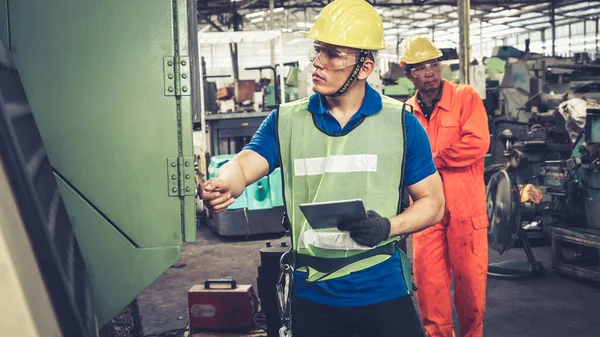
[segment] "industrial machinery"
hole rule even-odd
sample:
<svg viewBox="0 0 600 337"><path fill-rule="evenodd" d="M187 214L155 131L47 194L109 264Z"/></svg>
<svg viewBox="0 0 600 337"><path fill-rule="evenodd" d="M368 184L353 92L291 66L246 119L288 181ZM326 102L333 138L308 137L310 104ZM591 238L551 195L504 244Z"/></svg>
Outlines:
<svg viewBox="0 0 600 337"><path fill-rule="evenodd" d="M579 229L586 226L594 228L594 223L584 216L583 204L599 200L589 186L595 186L597 178L574 163L588 160L593 162L594 158L579 159L579 147L585 152L588 147L581 147L581 139L594 141L592 127L595 123L594 100L599 94L594 65L576 65L574 60L550 58L541 58L507 63L501 85L498 89L498 108L491 114L491 129L490 164L486 167L485 178L487 183L488 213L490 221L489 234L490 247L501 253L520 243L526 253L527 261L506 261L490 264L487 271L490 275L508 277L524 277L541 274L544 268L535 258L530 247L530 240L537 239L542 242L552 242L553 266L566 272L575 273L573 266L564 267L565 255L557 252L570 244L580 245L578 250L566 250L571 262L577 260L578 256L590 252L590 248L581 248L582 241L564 243L564 236L575 237L586 232L587 244L594 246L599 241L592 237L593 229ZM590 278L592 274L586 271L577 271L578 275ZM585 261L593 261L593 257L588 256ZM583 195L589 196L589 200L581 199ZM583 68L587 69L586 76L581 72ZM586 108L590 108L588 113L586 122Z"/></svg>
<svg viewBox="0 0 600 337"><path fill-rule="evenodd" d="M277 107L281 101L279 87L281 83L277 78L277 71L275 67L269 66L261 66L257 67L249 67L244 70L259 70L259 87L262 94L262 102L259 102L263 110L271 110ZM263 77L263 70L270 70L272 73L273 79L275 79L275 83L271 84L271 79L267 77Z"/></svg>
<svg viewBox="0 0 600 337"><path fill-rule="evenodd" d="M285 229L282 224L284 209L281 171L278 167L269 175L246 187L244 191L225 212L218 214L211 214L208 219L208 226L216 233L222 236L247 236L256 234L277 233L283 233ZM215 177L220 167L221 167L235 155L220 155L212 157L208 169L208 175L209 179Z"/></svg>
<svg viewBox="0 0 600 337"><path fill-rule="evenodd" d="M285 71L282 69L278 69L280 64L276 64L275 67L271 66L248 67L244 70L259 70L259 88L261 89L262 101L260 104L262 110L270 110L274 109L282 102L281 97L282 90L280 88L282 85L280 76L278 76L278 71ZM282 64L285 67L290 67L284 85L285 102L293 101L298 99L298 62L290 62ZM263 70L271 70L274 82L273 84L271 80L272 79L263 77Z"/></svg>
<svg viewBox="0 0 600 337"><path fill-rule="evenodd" d="M600 107L589 104L583 129L575 136L573 126L583 124L573 122L574 114L569 115L561 114L559 108L552 113L536 114L537 122L530 126L519 124L514 125L501 124L502 130L496 125L498 132L495 136L505 142L506 150L509 154L508 161L502 169L490 176L487 190L490 247L501 253L511 248L520 240L527 256L527 261L506 261L490 264L488 273L493 276L524 277L543 273L543 267L535 258L529 244L531 237L548 238L551 242L553 267L562 272L600 281L599 266L600 226ZM565 142L566 135L572 137Z"/></svg>
<svg viewBox="0 0 600 337"><path fill-rule="evenodd" d="M216 32L212 33L204 32L197 33L198 43L204 45L220 45L230 43L248 43L252 44L270 42L277 43L276 54L276 64L282 63L283 59L283 52L282 31L273 30L271 31L262 31L258 32L248 31L222 32ZM256 102L262 104L262 110L277 106L277 104L286 102L285 86L277 85L280 83L285 83L283 76L283 71L277 71L273 66L263 66L261 67L250 67L245 70L259 70L260 73L259 86L263 92L263 97L262 102ZM270 69L277 78L276 82L270 84L271 80L266 78L262 79L262 70Z"/></svg>
<svg viewBox="0 0 600 337"><path fill-rule="evenodd" d="M593 280L600 281L600 132L600 106L588 108L584 132L579 136L575 144L571 158L556 162L548 162L543 168L547 192L551 197L551 205L546 216L546 224L551 227L552 265L557 271Z"/></svg>
<svg viewBox="0 0 600 337"><path fill-rule="evenodd" d="M545 57L513 61L505 64L504 75L495 79L501 81L501 85L495 89L488 87L489 98L484 101L488 113L490 124L491 144L489 158L486 162L486 182L490 176L504 166L508 154L507 143L518 141L526 141L521 147L525 146L534 151L538 150L540 157L533 160L538 162L570 155L570 146L566 136L565 121L556 121L553 112L563 102L573 98L579 98L583 100L596 99L600 96L600 67L592 64L576 65L574 59L566 59ZM533 173L539 173L539 164L534 167L526 180L534 180ZM498 70L487 69L488 73L498 72ZM491 64L495 58L486 60ZM521 171L521 178L526 174ZM546 133L549 137L546 142Z"/></svg>
<svg viewBox="0 0 600 337"><path fill-rule="evenodd" d="M404 75L404 67L402 67L396 62L388 62L388 70L381 75L383 83L383 94L396 99L403 101L407 100L414 95L416 90L413 83Z"/></svg>

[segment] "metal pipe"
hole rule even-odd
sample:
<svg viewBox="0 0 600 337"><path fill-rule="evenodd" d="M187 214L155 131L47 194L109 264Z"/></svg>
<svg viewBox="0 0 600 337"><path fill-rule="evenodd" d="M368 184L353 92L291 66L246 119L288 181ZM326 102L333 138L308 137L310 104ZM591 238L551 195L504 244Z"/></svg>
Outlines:
<svg viewBox="0 0 600 337"><path fill-rule="evenodd" d="M585 53L587 52L586 48L587 32L587 22L585 19L583 22L583 52Z"/></svg>
<svg viewBox="0 0 600 337"><path fill-rule="evenodd" d="M599 29L598 21L600 21L600 18L597 17L596 20L596 58L600 58L600 49L598 49L599 45L598 44L598 33Z"/></svg>
<svg viewBox="0 0 600 337"><path fill-rule="evenodd" d="M469 74L470 52L470 0L458 0L459 30L459 63L460 83L469 84Z"/></svg>
<svg viewBox="0 0 600 337"><path fill-rule="evenodd" d="M232 72L234 83L239 80L239 60L238 47L237 43L229 43L229 47L230 51L232 66ZM240 17L234 9L232 18L233 24L233 31L239 31L240 25Z"/></svg>
<svg viewBox="0 0 600 337"><path fill-rule="evenodd" d="M273 30L274 28L274 0L269 0L269 30ZM270 49L271 65L274 69L275 67L275 41L271 39L270 44ZM272 76L272 82L274 86L276 79L274 73ZM282 38L281 36L280 39Z"/></svg>
<svg viewBox="0 0 600 337"><path fill-rule="evenodd" d="M479 36L480 40L479 53L480 59L480 61L481 59L483 64L484 50L483 52L484 47L483 38L483 22L480 18Z"/></svg>
<svg viewBox="0 0 600 337"><path fill-rule="evenodd" d="M556 55L556 23L555 18L556 0L552 0L550 8L550 22L552 30L552 56L555 57Z"/></svg>
<svg viewBox="0 0 600 337"><path fill-rule="evenodd" d="M542 51L543 55L547 55L546 48L546 38L545 29L541 29L540 31L541 33Z"/></svg>
<svg viewBox="0 0 600 337"><path fill-rule="evenodd" d="M376 6L379 7L390 8L416 7L433 6L431 5L440 6L444 5L451 6L456 6L456 0L439 0L434 3L429 4L428 1L417 4L411 1L402 0L398 2L391 1L386 3L377 3ZM286 9L323 8L323 2L327 3L331 1L312 1L310 2L297 2L293 4L286 3L284 6L280 6ZM199 2L199 11L203 14L209 15L210 14L218 14L222 11L228 9L227 5L220 5L215 2L211 2L210 8L209 6L202 6ZM266 8L263 2L257 2L251 5L246 5L242 8L249 10L264 9ZM539 5L541 0L521 0L517 2L522 5ZM470 2L474 5L489 6L491 1L487 0L473 0Z"/></svg>
<svg viewBox="0 0 600 337"><path fill-rule="evenodd" d="M202 147L201 152L206 152L210 146L207 144L206 133L206 116L205 101L206 101L204 84L205 68L205 64L204 57L200 56L199 76L200 80L199 79L200 117L200 136L199 143ZM203 176L207 172L202 172ZM193 37L197 39L197 36Z"/></svg>
<svg viewBox="0 0 600 337"><path fill-rule="evenodd" d="M279 39L279 58L280 68L278 72L280 81L279 90L280 88L280 103L284 103L286 102L285 95L285 84L283 70L284 72L284 66L283 45L283 34L284 33L280 32Z"/></svg>
<svg viewBox="0 0 600 337"><path fill-rule="evenodd" d="M572 26L570 23L568 26L568 56L571 57L572 55L571 39L572 37ZM585 36L584 39L585 41Z"/></svg>

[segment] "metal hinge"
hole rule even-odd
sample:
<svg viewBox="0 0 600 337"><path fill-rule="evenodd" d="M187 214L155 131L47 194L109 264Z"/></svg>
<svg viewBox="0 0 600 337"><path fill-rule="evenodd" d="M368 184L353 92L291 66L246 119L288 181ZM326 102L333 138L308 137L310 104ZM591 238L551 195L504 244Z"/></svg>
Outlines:
<svg viewBox="0 0 600 337"><path fill-rule="evenodd" d="M165 96L188 96L191 94L190 75L190 61L188 56L166 56L163 58L164 74L164 90Z"/></svg>
<svg viewBox="0 0 600 337"><path fill-rule="evenodd" d="M194 157L172 157L167 159L168 187L168 195L173 197L194 196L196 192L195 189L195 176Z"/></svg>

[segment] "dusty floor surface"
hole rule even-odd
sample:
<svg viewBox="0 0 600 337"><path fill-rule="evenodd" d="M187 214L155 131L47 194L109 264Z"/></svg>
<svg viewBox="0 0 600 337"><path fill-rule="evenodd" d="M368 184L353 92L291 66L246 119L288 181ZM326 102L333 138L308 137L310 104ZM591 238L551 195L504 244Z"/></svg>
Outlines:
<svg viewBox="0 0 600 337"><path fill-rule="evenodd" d="M550 248L546 246L533 248L538 260L544 262L547 271L544 277L522 280L488 279L487 296L487 311L484 323L485 337L510 337L514 336L541 337L596 337L600 336L600 320L597 315L600 310L600 286L578 279L557 275L550 267ZM185 244L182 248L181 259L138 297L143 328L146 335L187 326L187 291L195 284L201 284L208 278L233 277L240 284L253 284L256 288L257 267L260 263L259 249L265 246L265 241L278 242L279 235L257 237L229 239L216 236L206 227L200 225L196 244ZM509 259L525 260L523 249L515 248L500 256L494 251L490 250L490 262ZM208 337L212 334L198 334L194 337Z"/></svg>

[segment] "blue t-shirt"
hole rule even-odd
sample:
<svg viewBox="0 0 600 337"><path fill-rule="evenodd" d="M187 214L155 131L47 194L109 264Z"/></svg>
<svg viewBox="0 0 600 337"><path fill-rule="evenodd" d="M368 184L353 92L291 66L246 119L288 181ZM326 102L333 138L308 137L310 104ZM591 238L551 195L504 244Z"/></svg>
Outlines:
<svg viewBox="0 0 600 337"><path fill-rule="evenodd" d="M364 306L391 300L408 294L407 289L403 276L399 254L397 251L392 257L377 265L336 279L311 283L305 283L306 273L296 272L295 289L295 296L331 306ZM430 144L426 132L414 115L405 112L406 147L404 181L406 187L417 183L436 172L432 157ZM365 117L371 116L382 109L382 99L379 93L367 85L363 104L343 129L335 118L324 105L320 95L315 94L309 99L308 110L315 115L315 121L319 128L332 135L342 134L352 129ZM267 116L250 142L243 148L256 152L267 160L271 172L280 165L279 154L276 137L276 123L275 110Z"/></svg>

